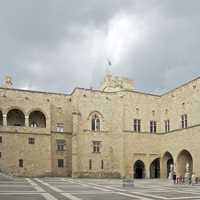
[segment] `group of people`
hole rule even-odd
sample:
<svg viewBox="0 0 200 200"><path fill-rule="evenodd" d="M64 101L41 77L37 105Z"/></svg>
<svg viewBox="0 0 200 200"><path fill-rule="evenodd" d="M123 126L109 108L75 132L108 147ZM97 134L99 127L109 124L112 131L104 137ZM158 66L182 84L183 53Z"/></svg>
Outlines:
<svg viewBox="0 0 200 200"><path fill-rule="evenodd" d="M184 176L177 176L175 172L174 171L173 178L173 183L176 184L183 184L184 183L193 184L191 185L196 184L199 182L198 177L197 178L193 172L192 176L186 179Z"/></svg>

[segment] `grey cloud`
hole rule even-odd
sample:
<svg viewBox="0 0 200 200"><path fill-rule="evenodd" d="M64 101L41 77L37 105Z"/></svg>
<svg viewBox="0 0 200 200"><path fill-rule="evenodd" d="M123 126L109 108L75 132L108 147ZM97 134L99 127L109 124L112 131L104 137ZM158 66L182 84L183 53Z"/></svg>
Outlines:
<svg viewBox="0 0 200 200"><path fill-rule="evenodd" d="M41 1L37 0L26 0L12 1L0 1L0 81L7 74L12 74L16 87L63 92L69 92L76 86L83 87L98 86L105 73L106 67L106 56L104 45L105 39L108 34L110 23L115 17L122 13L128 17L134 15L136 22L141 22L144 29L144 34L140 43L130 41L125 52L118 63L113 63L112 70L114 74L126 76L135 80L137 88L145 91L160 92L174 87L199 75L200 71L199 65L200 61L199 53L200 51L200 43L199 39L200 31L200 12L199 14L200 2L197 0L170 0L166 1L154 0L89 0L85 1L79 0L45 0Z"/></svg>

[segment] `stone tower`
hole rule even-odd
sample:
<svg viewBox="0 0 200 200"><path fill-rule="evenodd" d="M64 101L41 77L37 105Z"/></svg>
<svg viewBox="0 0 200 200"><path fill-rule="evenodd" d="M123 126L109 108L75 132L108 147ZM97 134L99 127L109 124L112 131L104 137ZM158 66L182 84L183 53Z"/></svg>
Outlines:
<svg viewBox="0 0 200 200"><path fill-rule="evenodd" d="M133 83L135 83L131 80L123 77L114 76L110 73L107 73L107 74L104 79L103 83L101 85L100 90L107 92L113 92L125 90L131 90L131 92L134 88Z"/></svg>

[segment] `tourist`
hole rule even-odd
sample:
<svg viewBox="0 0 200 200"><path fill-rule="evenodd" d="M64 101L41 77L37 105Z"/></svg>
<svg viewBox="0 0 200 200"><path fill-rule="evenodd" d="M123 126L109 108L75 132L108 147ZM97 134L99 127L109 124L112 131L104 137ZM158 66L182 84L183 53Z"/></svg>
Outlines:
<svg viewBox="0 0 200 200"><path fill-rule="evenodd" d="M173 177L173 181L175 185L176 183L176 173L174 172Z"/></svg>

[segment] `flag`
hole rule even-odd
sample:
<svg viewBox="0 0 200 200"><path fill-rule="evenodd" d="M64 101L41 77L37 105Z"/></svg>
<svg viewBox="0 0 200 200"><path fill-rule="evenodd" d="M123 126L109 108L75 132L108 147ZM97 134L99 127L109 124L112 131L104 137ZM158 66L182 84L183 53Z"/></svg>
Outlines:
<svg viewBox="0 0 200 200"><path fill-rule="evenodd" d="M110 60L108 59L107 59L109 67L110 66L112 65L112 64Z"/></svg>

